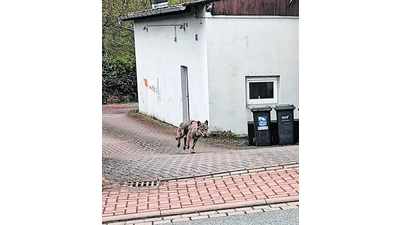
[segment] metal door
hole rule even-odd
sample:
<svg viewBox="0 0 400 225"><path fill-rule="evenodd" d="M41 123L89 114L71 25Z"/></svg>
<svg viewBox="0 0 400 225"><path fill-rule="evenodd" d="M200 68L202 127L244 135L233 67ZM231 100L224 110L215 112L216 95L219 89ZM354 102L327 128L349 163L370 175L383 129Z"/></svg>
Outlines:
<svg viewBox="0 0 400 225"><path fill-rule="evenodd" d="M189 96L188 77L188 68L185 66L181 66L181 79L182 97L182 101L183 117L183 121L189 120L190 119L189 106Z"/></svg>

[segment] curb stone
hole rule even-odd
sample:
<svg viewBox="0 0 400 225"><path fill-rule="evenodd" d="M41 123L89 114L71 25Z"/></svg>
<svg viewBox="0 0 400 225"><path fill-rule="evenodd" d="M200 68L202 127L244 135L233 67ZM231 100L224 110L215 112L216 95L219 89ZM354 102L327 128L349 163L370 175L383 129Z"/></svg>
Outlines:
<svg viewBox="0 0 400 225"><path fill-rule="evenodd" d="M174 209L158 211L150 212L137 213L133 214L116 216L102 217L102 223L115 222L130 220L137 219L143 219L155 217L161 217L178 215L208 211L228 209L234 208L255 206L264 205L268 205L272 204L294 202L299 201L299 196L287 196L289 197L284 197L269 199L263 199L251 201L234 203L228 203L218 204L206 206L190 207L191 208Z"/></svg>

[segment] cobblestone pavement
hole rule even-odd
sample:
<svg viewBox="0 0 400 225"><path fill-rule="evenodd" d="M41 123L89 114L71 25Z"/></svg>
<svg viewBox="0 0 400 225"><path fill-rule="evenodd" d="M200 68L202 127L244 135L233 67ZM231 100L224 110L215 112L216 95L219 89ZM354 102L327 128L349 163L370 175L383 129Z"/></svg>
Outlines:
<svg viewBox="0 0 400 225"><path fill-rule="evenodd" d="M227 209L213 210L175 215L155 217L134 219L130 220L114 222L106 222L103 224L112 225L144 225L167 224L173 224L186 221L191 222L198 220L202 220L212 218L218 218L230 216L243 215L268 212L280 210L286 210L299 209L299 204L298 200L293 202L277 203L276 204L262 205L242 207Z"/></svg>
<svg viewBox="0 0 400 225"><path fill-rule="evenodd" d="M265 167L291 163L298 163L298 145L286 146L271 146L264 148L257 147L235 146L209 139L200 139L196 146L196 154L192 154L187 150L176 147L175 133L177 127L149 118L128 116L129 111L137 108L137 104L127 104L123 105L109 105L103 106L103 136L102 165L103 175L108 182L112 184L140 181L152 181L193 176L199 176L222 172Z"/></svg>
<svg viewBox="0 0 400 225"><path fill-rule="evenodd" d="M158 224L255 212L259 212L277 208L272 205L279 203L278 207L298 207L299 181L299 164L298 145L286 146L272 146L264 147L246 146L234 141L214 137L198 140L196 147L196 154L190 154L189 150L185 150L176 147L175 133L176 127L137 113L128 115L129 110L138 109L136 104L103 106L102 173L106 181L102 193L102 224Z"/></svg>
<svg viewBox="0 0 400 225"><path fill-rule="evenodd" d="M261 213L275 211L280 210L284 210L299 209L299 201L293 201L295 202L280 203L265 205L242 207L228 209L214 210L190 213L178 215L173 215L161 217L143 218L129 220L123 221L103 223L109 225L145 225L168 224L173 224L185 221L191 221L202 220L210 218L220 218L229 216L244 215L256 213Z"/></svg>
<svg viewBox="0 0 400 225"><path fill-rule="evenodd" d="M123 187L118 191L111 189L103 190L102 194L103 198L102 207L103 223L121 221L128 221L132 224L139 223L139 219L148 224L152 224L156 221L165 222L174 222L204 218L212 218L213 216L230 215L235 215L241 213L245 213L262 212L262 209L271 210L271 204L278 203L284 208L298 206L299 184L299 176L298 163L293 165L281 166L240 171L190 178L180 179L165 181L158 185L153 187ZM209 213L217 211L219 213Z"/></svg>

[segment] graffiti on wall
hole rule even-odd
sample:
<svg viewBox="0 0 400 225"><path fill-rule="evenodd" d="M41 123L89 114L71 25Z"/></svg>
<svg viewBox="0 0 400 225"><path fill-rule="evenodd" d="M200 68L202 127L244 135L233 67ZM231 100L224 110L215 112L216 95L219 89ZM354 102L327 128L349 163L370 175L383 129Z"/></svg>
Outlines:
<svg viewBox="0 0 400 225"><path fill-rule="evenodd" d="M146 88L148 88L155 93L156 93L157 97L157 101L160 102L161 100L161 92L159 83L159 79L157 77L156 85L149 83L149 81L145 78L143 78L143 81Z"/></svg>

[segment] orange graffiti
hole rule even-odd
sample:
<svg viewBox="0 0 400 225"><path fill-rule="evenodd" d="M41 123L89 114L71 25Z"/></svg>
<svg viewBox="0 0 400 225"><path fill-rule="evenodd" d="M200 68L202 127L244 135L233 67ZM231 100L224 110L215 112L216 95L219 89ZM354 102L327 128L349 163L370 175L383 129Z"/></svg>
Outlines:
<svg viewBox="0 0 400 225"><path fill-rule="evenodd" d="M143 78L144 84L147 88L149 86L148 83L147 79L145 78Z"/></svg>

